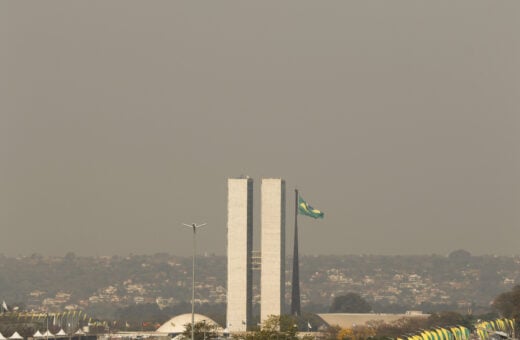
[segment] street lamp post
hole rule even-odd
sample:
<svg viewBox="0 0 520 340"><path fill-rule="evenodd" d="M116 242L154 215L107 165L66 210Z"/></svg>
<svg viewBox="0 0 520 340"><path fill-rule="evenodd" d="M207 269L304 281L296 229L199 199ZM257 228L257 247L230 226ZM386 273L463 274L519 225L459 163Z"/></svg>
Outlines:
<svg viewBox="0 0 520 340"><path fill-rule="evenodd" d="M196 231L197 229L206 225L206 223L200 224L201 225L197 225L194 223L190 224L192 225L186 224L182 224L188 228L192 228L193 232L193 247L192 268L192 310L191 331L191 340L194 340L194 308L195 286L195 268L196 246Z"/></svg>

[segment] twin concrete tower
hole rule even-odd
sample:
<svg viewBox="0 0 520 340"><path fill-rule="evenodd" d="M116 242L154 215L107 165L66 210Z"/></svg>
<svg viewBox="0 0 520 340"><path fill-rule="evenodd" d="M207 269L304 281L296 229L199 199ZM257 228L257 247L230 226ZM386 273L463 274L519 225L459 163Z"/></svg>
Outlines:
<svg viewBox="0 0 520 340"><path fill-rule="evenodd" d="M234 178L228 180L228 209L227 232L227 328L230 333L246 331L252 320L252 284L253 221L253 180L249 178ZM271 315L282 315L284 311L285 289L285 183L283 179L262 179L261 186L261 277L260 281L261 299L261 322L265 320Z"/></svg>

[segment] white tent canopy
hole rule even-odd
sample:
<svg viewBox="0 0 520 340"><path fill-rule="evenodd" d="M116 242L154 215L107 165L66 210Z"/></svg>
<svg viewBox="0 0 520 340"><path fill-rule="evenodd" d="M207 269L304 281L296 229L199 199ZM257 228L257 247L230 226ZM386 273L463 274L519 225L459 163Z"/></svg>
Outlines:
<svg viewBox="0 0 520 340"><path fill-rule="evenodd" d="M80 335L85 335L87 334L80 329L79 329L73 334Z"/></svg>
<svg viewBox="0 0 520 340"><path fill-rule="evenodd" d="M16 339L23 340L23 338L19 333L15 331L14 334L9 337L9 339Z"/></svg>
<svg viewBox="0 0 520 340"><path fill-rule="evenodd" d="M54 333L53 335L48 329L43 335L43 337L54 337Z"/></svg>
<svg viewBox="0 0 520 340"><path fill-rule="evenodd" d="M42 333L38 330L34 333L33 337L35 338L39 338L43 337Z"/></svg>
<svg viewBox="0 0 520 340"><path fill-rule="evenodd" d="M0 340L5 340L6 339L0 332Z"/></svg>
<svg viewBox="0 0 520 340"><path fill-rule="evenodd" d="M63 329L59 329L61 330L57 333L56 332L56 336L67 336L67 334Z"/></svg>

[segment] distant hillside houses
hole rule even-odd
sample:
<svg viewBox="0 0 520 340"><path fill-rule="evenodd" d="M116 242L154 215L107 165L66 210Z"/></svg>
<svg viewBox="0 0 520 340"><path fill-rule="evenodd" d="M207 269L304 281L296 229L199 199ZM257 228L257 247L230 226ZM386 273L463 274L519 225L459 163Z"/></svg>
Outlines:
<svg viewBox="0 0 520 340"><path fill-rule="evenodd" d="M301 256L300 268L302 308L326 313L334 296L352 292L359 293L373 306L374 310L383 313L403 313L407 310L417 309L431 311L446 309L473 310L489 310L490 301L497 295L520 283L520 261L519 257L494 256L472 256L462 252L456 256L426 255L414 256L387 256L365 255L331 256ZM113 309L146 304L153 304L163 309L191 301L191 259L167 254L96 257L79 257L70 255L66 258L36 255L14 258L0 256L0 290L7 301L15 301L37 311L62 310L67 306L77 306L85 310L94 309L98 312L109 307ZM226 302L226 259L222 256L205 256L199 258L197 264L196 302L200 304L221 304ZM287 258L286 270L286 288L290 292L291 259ZM257 279L253 284L253 298L256 304L259 299L259 283Z"/></svg>

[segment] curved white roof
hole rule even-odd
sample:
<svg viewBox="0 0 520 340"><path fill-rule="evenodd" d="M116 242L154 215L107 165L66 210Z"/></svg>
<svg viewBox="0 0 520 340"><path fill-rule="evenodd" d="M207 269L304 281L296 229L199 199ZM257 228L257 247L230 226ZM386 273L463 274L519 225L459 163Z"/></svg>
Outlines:
<svg viewBox="0 0 520 340"><path fill-rule="evenodd" d="M185 314L179 315L172 318L159 327L156 332L172 334L170 333L181 333L185 331L185 325L191 324L191 318L192 316L190 312ZM195 314L194 319L195 323L205 321L206 323L218 326L218 324L214 321L208 317L200 314Z"/></svg>

